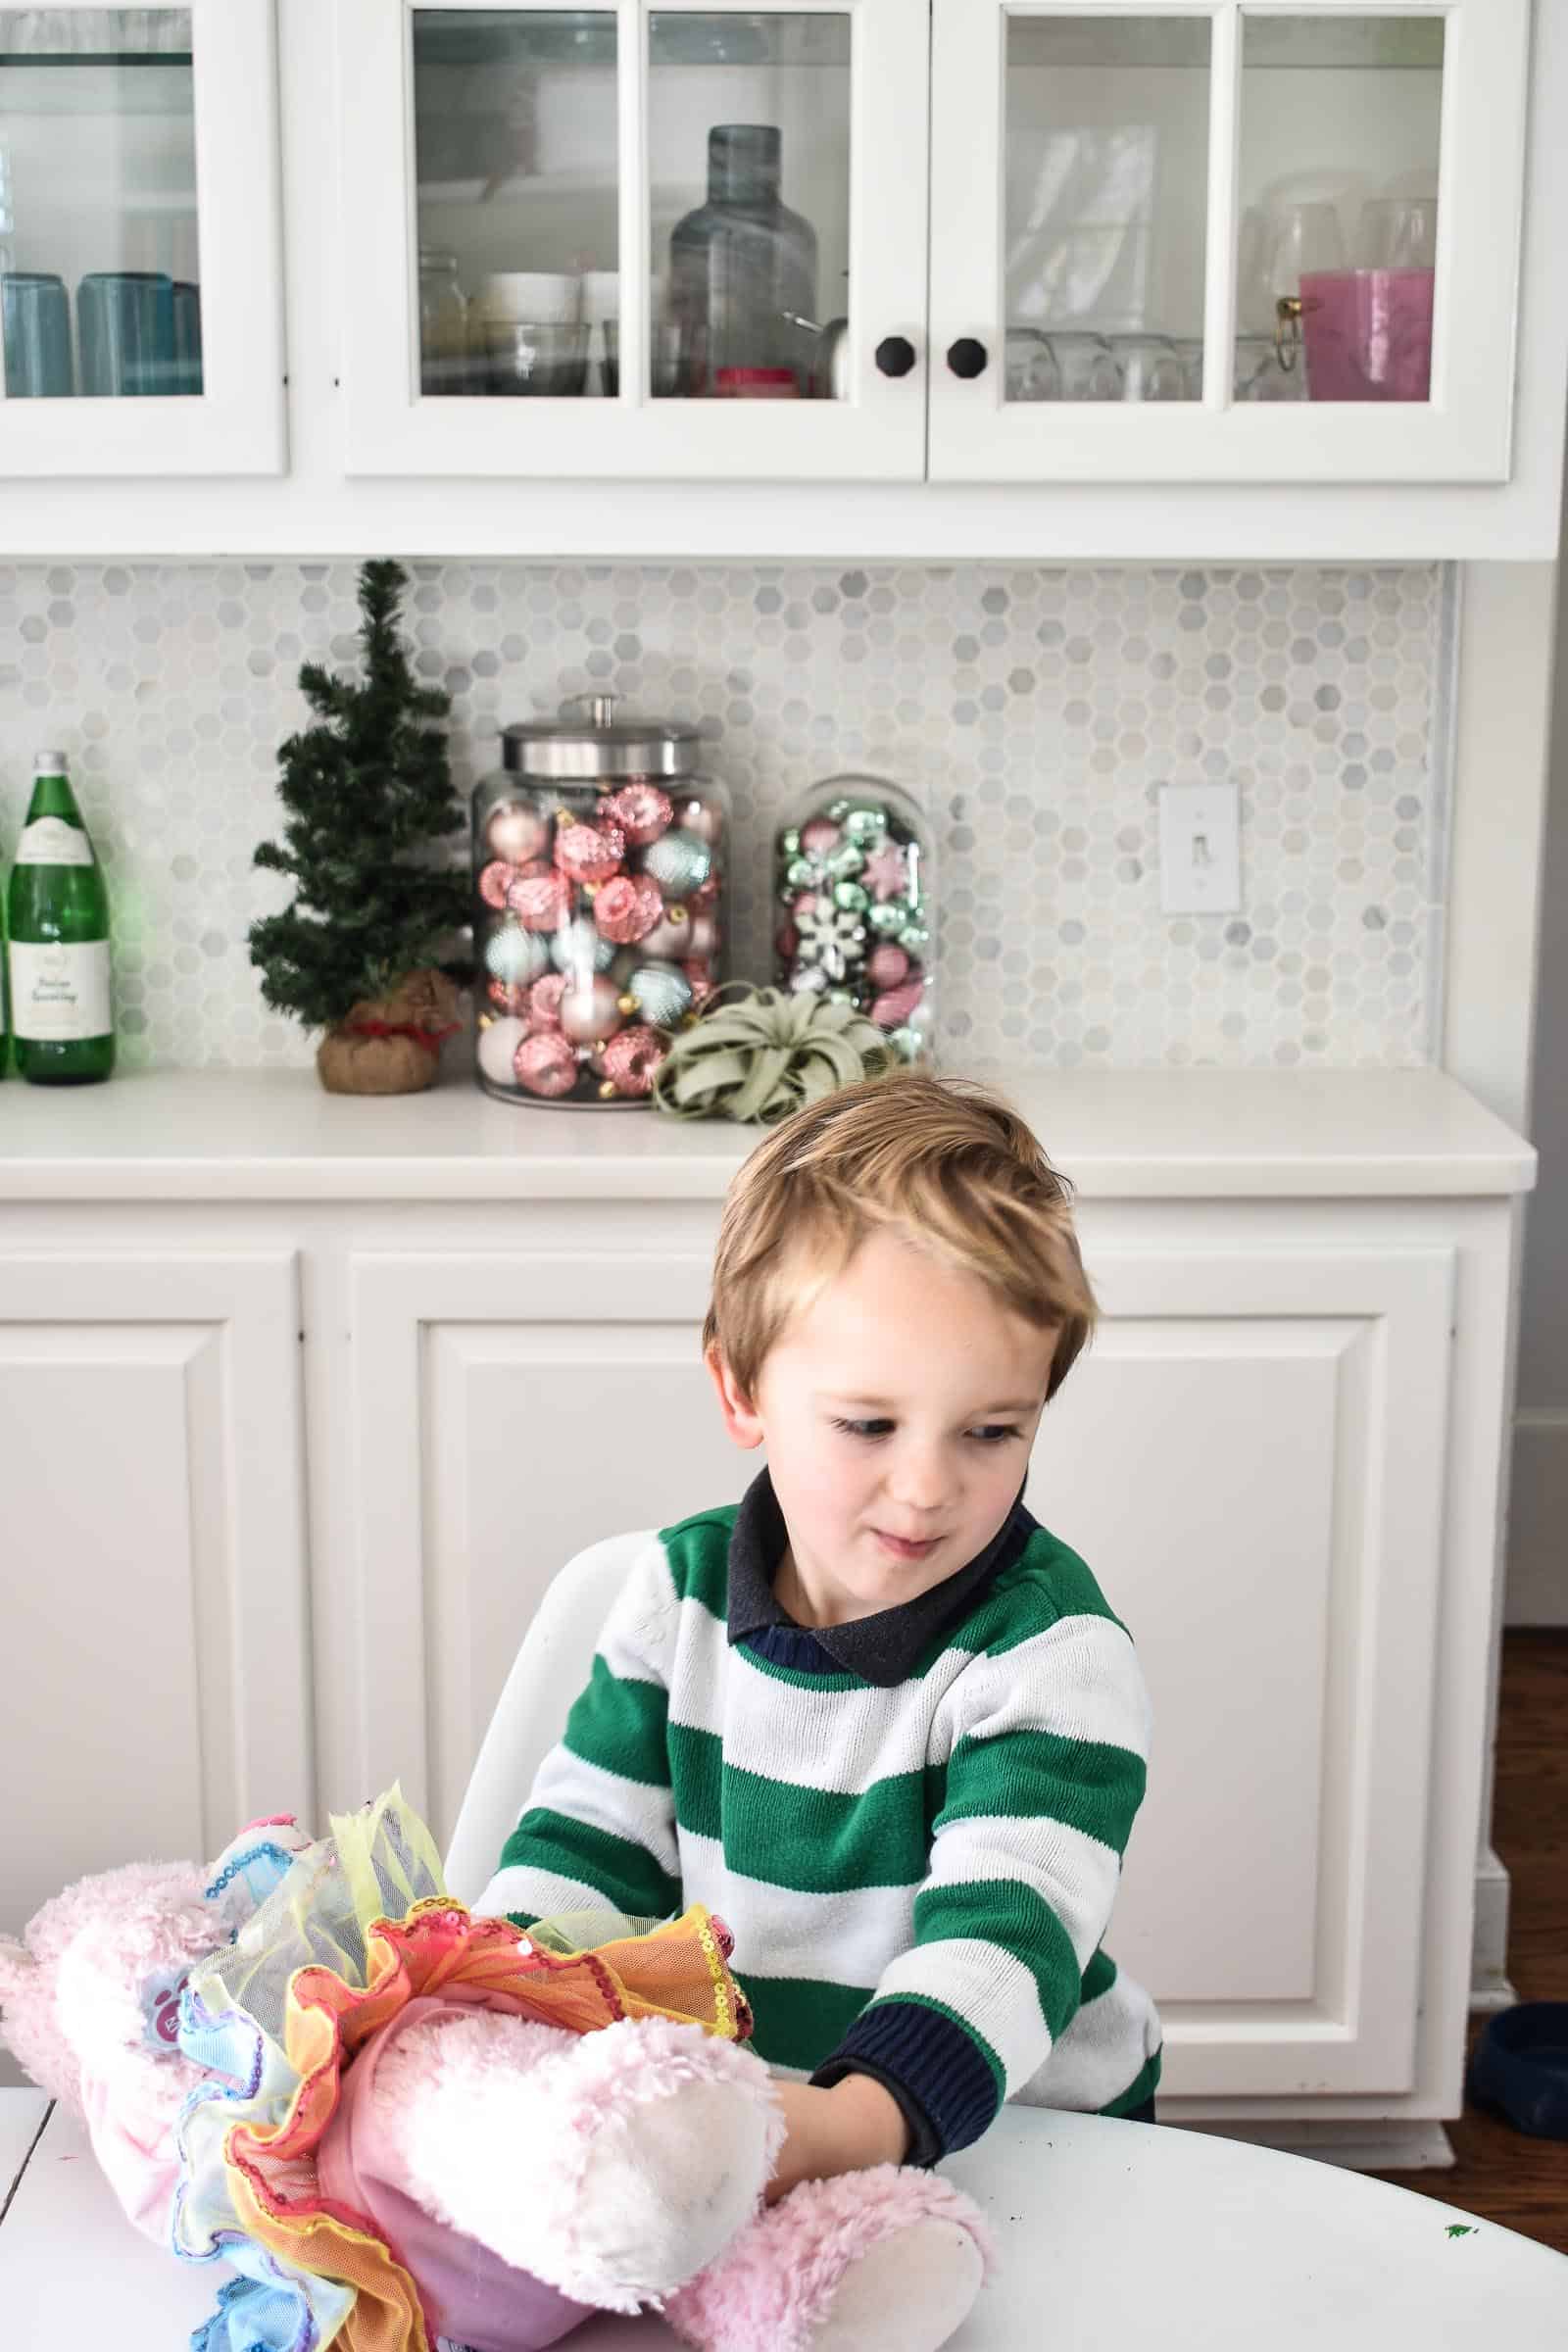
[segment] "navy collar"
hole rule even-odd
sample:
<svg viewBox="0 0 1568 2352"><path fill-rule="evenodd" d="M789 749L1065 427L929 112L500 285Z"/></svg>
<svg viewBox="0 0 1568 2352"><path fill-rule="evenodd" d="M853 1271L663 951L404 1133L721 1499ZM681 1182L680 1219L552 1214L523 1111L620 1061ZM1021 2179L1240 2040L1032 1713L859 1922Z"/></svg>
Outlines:
<svg viewBox="0 0 1568 2352"><path fill-rule="evenodd" d="M732 1645L782 1627L825 1652L824 1665L844 1669L876 1686L891 1687L908 1678L932 1642L965 1616L984 1587L1020 1556L1037 1526L1019 1496L992 1542L964 1567L910 1601L833 1627L798 1629L777 1599L772 1583L788 1544L788 1533L765 1467L748 1490L738 1509L728 1548L727 1636Z"/></svg>

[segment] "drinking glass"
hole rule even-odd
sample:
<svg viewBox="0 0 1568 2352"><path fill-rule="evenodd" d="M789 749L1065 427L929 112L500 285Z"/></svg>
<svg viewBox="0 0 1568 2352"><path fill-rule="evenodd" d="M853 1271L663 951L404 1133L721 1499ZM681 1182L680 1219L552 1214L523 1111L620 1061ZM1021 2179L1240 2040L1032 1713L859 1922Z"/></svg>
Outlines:
<svg viewBox="0 0 1568 2352"><path fill-rule="evenodd" d="M1358 218L1354 259L1358 269L1435 269L1437 242L1437 198L1429 197L1390 197L1371 199L1362 204Z"/></svg>

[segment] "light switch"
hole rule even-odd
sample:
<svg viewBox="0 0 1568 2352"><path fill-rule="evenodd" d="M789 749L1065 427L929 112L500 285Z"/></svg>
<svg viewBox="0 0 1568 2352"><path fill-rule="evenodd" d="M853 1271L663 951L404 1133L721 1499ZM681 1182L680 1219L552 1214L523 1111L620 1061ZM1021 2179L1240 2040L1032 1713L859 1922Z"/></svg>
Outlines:
<svg viewBox="0 0 1568 2352"><path fill-rule="evenodd" d="M1160 840L1160 903L1164 911L1217 913L1236 911L1242 905L1239 846L1239 788L1233 783L1187 786L1165 785L1159 791Z"/></svg>

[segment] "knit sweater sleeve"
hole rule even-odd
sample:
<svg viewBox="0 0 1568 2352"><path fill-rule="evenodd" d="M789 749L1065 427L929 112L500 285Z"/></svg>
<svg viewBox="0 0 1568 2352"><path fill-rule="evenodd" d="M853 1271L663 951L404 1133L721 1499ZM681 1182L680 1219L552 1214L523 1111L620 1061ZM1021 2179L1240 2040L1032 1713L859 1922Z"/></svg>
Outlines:
<svg viewBox="0 0 1568 2352"><path fill-rule="evenodd" d="M610 1904L635 1918L662 1919L680 1908L681 1890L666 1734L669 1675L679 1619L679 1602L662 1544L656 1536L639 1551L598 1641L588 1684L571 1706L564 1738L543 1761L516 1826L506 1841L497 1869L474 1910L483 1915L506 1915L525 1927L548 1915Z"/></svg>
<svg viewBox="0 0 1568 2352"><path fill-rule="evenodd" d="M886 1968L868 2004L813 2080L825 2083L861 2069L883 2081L916 2123L914 2159L929 2161L979 2138L1004 2099L1037 2073L1080 2007L1084 1977L1108 1924L1123 1855L1145 1788L1149 1732L1148 1694L1126 1631L1109 1616L1077 1615L968 1664L946 1700L952 1743L925 1877L913 1903L914 1942Z"/></svg>

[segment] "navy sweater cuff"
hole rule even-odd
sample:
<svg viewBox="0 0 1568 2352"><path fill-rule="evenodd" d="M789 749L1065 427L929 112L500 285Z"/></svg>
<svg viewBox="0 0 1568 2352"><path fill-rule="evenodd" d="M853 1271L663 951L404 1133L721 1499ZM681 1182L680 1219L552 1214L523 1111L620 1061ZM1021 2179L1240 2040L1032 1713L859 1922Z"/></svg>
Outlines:
<svg viewBox="0 0 1568 2352"><path fill-rule="evenodd" d="M867 2072L897 2098L910 2124L912 2140L906 2163L929 2165L978 2139L994 2119L1000 2103L994 2070L970 2034L944 2014L921 2003L894 1998L871 2004L854 2023L836 2050L813 2072L812 2083L828 2087L851 2072Z"/></svg>

